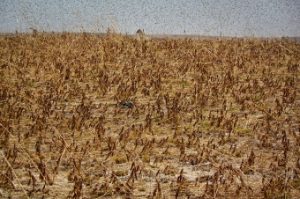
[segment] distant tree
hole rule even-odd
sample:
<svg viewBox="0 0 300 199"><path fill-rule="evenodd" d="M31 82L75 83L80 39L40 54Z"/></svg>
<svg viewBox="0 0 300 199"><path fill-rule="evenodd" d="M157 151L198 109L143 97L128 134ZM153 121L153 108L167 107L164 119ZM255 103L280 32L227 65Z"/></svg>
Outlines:
<svg viewBox="0 0 300 199"><path fill-rule="evenodd" d="M144 35L144 33L145 35L144 30L138 29L136 32L136 34L140 35Z"/></svg>
<svg viewBox="0 0 300 199"><path fill-rule="evenodd" d="M38 30L32 27L28 28L32 31L33 35L37 35L38 31Z"/></svg>

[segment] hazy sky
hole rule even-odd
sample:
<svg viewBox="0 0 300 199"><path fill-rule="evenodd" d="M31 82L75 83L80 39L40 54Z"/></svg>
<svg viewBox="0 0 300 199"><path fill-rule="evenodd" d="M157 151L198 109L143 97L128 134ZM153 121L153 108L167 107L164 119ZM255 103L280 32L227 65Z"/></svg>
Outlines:
<svg viewBox="0 0 300 199"><path fill-rule="evenodd" d="M96 0L0 0L0 32L13 32L17 30L21 32L28 31L30 27L43 31L72 31L105 32L108 27L112 27L119 32L128 33L135 33L138 28L143 28L146 33L155 34L187 34L237 36L300 36L300 0L193 0Z"/></svg>

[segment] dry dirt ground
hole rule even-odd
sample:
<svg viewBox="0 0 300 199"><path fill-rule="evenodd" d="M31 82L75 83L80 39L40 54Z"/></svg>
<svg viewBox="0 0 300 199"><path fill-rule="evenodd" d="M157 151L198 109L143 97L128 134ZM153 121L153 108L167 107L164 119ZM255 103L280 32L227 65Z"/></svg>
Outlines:
<svg viewBox="0 0 300 199"><path fill-rule="evenodd" d="M114 34L98 35L65 33L61 34L35 33L31 34L1 35L0 41L0 198L300 198L300 180L300 44L292 41L275 39L236 39L138 38ZM131 101L134 106L130 108L119 104L123 100Z"/></svg>

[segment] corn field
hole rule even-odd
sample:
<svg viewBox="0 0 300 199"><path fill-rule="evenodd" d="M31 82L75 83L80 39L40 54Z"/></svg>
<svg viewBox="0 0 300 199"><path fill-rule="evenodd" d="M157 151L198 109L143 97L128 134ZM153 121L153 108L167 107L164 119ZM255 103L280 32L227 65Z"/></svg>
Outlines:
<svg viewBox="0 0 300 199"><path fill-rule="evenodd" d="M191 198L300 198L300 43L284 39L222 38L193 39L189 38L139 38L111 33L105 35L65 33L37 33L29 34L1 35L0 41L0 198L9 198Z"/></svg>

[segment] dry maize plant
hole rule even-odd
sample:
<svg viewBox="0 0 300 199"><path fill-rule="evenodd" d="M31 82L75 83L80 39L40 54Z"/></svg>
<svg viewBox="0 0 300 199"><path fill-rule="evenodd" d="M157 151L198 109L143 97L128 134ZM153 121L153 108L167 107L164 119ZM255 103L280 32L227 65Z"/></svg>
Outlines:
<svg viewBox="0 0 300 199"><path fill-rule="evenodd" d="M286 39L204 38L139 38L111 33L102 35L82 33L44 33L1 35L0 41L0 198L300 198L300 44Z"/></svg>

